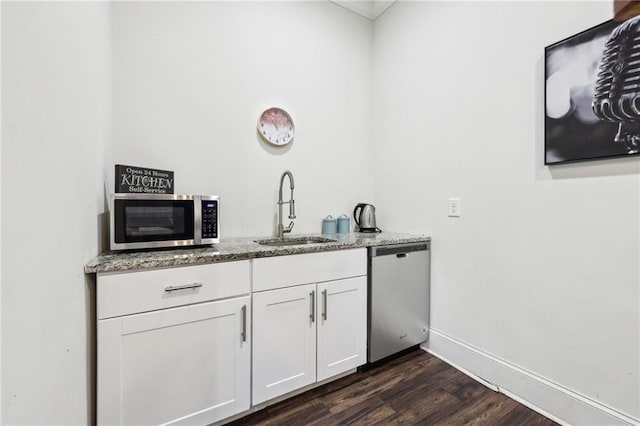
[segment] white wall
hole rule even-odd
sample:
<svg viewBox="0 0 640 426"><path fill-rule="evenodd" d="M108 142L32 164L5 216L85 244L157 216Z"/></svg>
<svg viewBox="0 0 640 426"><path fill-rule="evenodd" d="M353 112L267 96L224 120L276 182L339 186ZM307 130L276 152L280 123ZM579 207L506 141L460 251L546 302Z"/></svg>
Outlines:
<svg viewBox="0 0 640 426"><path fill-rule="evenodd" d="M552 167L543 166L543 47L611 18L612 2L441 2L397 2L374 25L374 108L376 197L379 226L387 229L422 232L433 236L432 325L436 335L459 343L523 371L625 418L640 418L639 369L640 361L639 274L640 254L640 161L636 158L583 163ZM462 197L462 217L447 218L447 198L454 196ZM461 365L474 372L472 364Z"/></svg>
<svg viewBox="0 0 640 426"><path fill-rule="evenodd" d="M376 203L379 225L388 230L422 232L433 235L433 326L436 332L475 347L621 413L638 418L638 281L640 190L638 160L614 160L546 168L542 165L542 47L610 17L611 3L397 3L376 22L374 35L370 22L328 2L222 3L2 3L2 22L2 410L2 424L86 424L90 418L89 288L81 268L98 250L98 215L104 211L103 181L112 187L115 162L175 170L177 192L220 193L223 197L223 236L265 235L272 232L279 175L287 168L295 173L298 216L295 232L317 232L323 215L349 212L356 201L367 199ZM259 112L272 105L288 107L298 127L292 146L281 150L261 144L254 129ZM462 197L463 217L446 218L446 199L453 195ZM48 209L44 219L37 208Z"/></svg>
<svg viewBox="0 0 640 426"><path fill-rule="evenodd" d="M280 174L288 168L295 176L297 209L296 232L319 232L322 216L349 212L356 202L373 197L373 178L371 140L372 22L328 2L224 3L2 3L2 336L2 424L86 424L91 422L92 375L90 283L84 282L83 265L98 253L100 242L99 216L105 211L104 183L113 189L113 165L117 163L162 168L176 171L176 192L221 194L223 236L268 235L272 233ZM286 107L294 118L298 134L290 147L274 150L259 141L255 128L260 111L274 105Z"/></svg>
<svg viewBox="0 0 640 426"><path fill-rule="evenodd" d="M291 170L295 179L296 218L294 232L320 232L322 217L350 213L356 202L373 197L373 182L371 128L372 22L327 1L307 2L215 2L117 3L113 5L114 133L112 158L106 161L112 177L114 164L138 165L175 171L177 193L211 193L221 195L221 228L223 237L272 235L274 229L279 178L284 170ZM289 147L271 148L259 139L256 129L259 114L269 106L284 106L293 117L296 127L296 137Z"/></svg>
<svg viewBox="0 0 640 426"><path fill-rule="evenodd" d="M104 145L109 140L110 90L110 42L109 7L102 3L2 3L2 257L2 425L37 424L81 425L90 423L90 339L89 288L83 272L83 265L97 253L97 215L103 211L102 193Z"/></svg>
<svg viewBox="0 0 640 426"><path fill-rule="evenodd" d="M1 263L2 255L2 181L2 174L0 170L0 423L2 420L2 380L2 320L1 322L2 314L2 261ZM2 116L1 112L2 108L0 104L0 135L2 131ZM2 14L2 7L0 7L0 30L1 32ZM2 160L2 149L0 143L0 165ZM0 84L0 99L2 99L2 84ZM0 83L2 80L2 70L0 66ZM1 44L0 46L0 56L1 54Z"/></svg>

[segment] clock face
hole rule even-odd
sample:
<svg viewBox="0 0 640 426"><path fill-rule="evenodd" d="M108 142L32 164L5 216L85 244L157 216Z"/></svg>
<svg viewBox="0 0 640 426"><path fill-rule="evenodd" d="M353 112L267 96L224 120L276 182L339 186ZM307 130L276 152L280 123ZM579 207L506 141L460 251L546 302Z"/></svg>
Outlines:
<svg viewBox="0 0 640 426"><path fill-rule="evenodd" d="M291 118L287 112L280 108L273 107L266 110L261 114L258 124L258 131L265 141L280 146L285 145L292 141L294 136L295 130L293 122Z"/></svg>

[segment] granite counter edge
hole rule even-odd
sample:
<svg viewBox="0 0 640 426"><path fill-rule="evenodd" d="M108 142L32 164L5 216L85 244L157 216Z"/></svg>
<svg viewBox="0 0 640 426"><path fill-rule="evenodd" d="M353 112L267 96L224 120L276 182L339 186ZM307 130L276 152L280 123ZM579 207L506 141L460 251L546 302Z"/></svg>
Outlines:
<svg viewBox="0 0 640 426"><path fill-rule="evenodd" d="M235 243L232 251L217 250L216 247L187 249L183 251L159 252L154 251L131 253L116 253L98 256L86 264L84 268L85 274L106 273L113 273L179 266L200 265L214 263L299 254L342 250L392 244L399 244L430 241L431 237L420 235L398 234L392 237L381 239L355 239L357 241L321 243L308 245L276 247L272 247L260 245L249 239L241 243Z"/></svg>

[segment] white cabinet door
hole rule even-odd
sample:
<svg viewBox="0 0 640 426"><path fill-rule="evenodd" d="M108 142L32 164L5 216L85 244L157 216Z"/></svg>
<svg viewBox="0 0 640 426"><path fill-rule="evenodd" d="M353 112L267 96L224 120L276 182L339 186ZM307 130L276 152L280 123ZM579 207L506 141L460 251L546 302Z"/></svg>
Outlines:
<svg viewBox="0 0 640 426"><path fill-rule="evenodd" d="M366 276L351 278L318 284L317 310L318 314L317 331L317 380L320 381L357 367L366 362L366 325L367 281Z"/></svg>
<svg viewBox="0 0 640 426"><path fill-rule="evenodd" d="M315 283L255 293L253 295L253 337L253 404L255 405L313 383L316 381L316 321L315 300L317 296Z"/></svg>
<svg viewBox="0 0 640 426"><path fill-rule="evenodd" d="M249 296L240 298L198 304L103 320L98 321L98 393L98 425L159 425L208 424L248 409L250 405L250 320L251 304Z"/></svg>

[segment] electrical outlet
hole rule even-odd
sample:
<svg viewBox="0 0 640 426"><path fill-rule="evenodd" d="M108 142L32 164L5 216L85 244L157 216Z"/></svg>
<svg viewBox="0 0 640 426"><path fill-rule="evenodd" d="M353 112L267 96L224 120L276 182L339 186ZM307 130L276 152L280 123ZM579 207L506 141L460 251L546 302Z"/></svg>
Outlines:
<svg viewBox="0 0 640 426"><path fill-rule="evenodd" d="M448 216L451 217L460 217L461 213L461 199L456 197L452 198L448 198Z"/></svg>

